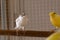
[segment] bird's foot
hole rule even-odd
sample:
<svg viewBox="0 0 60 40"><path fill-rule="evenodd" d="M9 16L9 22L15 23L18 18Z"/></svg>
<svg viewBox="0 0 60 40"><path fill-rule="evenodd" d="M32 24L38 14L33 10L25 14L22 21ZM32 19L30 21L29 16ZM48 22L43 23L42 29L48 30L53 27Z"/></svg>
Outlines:
<svg viewBox="0 0 60 40"><path fill-rule="evenodd" d="M54 29L52 30L50 31L53 32L54 32L58 29Z"/></svg>
<svg viewBox="0 0 60 40"><path fill-rule="evenodd" d="M21 28L23 32L25 29L24 27Z"/></svg>

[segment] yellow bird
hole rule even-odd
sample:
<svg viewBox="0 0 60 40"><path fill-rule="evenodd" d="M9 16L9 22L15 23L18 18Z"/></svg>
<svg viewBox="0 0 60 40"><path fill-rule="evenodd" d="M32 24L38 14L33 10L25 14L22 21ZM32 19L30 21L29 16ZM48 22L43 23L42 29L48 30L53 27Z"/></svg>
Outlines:
<svg viewBox="0 0 60 40"><path fill-rule="evenodd" d="M51 23L53 23L51 24L57 28L60 28L60 15L59 15L54 12L50 12L49 14Z"/></svg>
<svg viewBox="0 0 60 40"><path fill-rule="evenodd" d="M60 40L60 32L56 32L52 34L45 39L47 40Z"/></svg>

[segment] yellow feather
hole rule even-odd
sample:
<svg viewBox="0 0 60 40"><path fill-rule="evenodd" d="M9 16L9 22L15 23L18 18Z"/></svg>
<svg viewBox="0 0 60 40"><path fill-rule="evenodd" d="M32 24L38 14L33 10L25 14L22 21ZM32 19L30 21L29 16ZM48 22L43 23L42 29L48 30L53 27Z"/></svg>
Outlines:
<svg viewBox="0 0 60 40"><path fill-rule="evenodd" d="M46 40L60 40L60 32L56 32L54 33L49 36L48 36Z"/></svg>

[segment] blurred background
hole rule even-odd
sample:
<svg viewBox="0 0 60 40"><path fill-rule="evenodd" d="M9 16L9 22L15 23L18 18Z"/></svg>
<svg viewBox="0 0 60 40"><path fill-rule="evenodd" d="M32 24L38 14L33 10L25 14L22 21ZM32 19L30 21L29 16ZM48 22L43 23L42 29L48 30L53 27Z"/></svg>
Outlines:
<svg viewBox="0 0 60 40"><path fill-rule="evenodd" d="M0 0L0 29L5 30L13 30L15 26L15 21L18 16L24 11L26 15L27 15L29 20L27 25L25 26L25 30L29 30L42 31L49 31L53 29L54 29L54 28L50 22L49 17L49 12L53 11L59 14L60 11L59 7L60 9L60 0ZM20 37L16 36L2 36L1 34L0 39L1 40L44 40L47 38L45 37L30 37L18 36Z"/></svg>

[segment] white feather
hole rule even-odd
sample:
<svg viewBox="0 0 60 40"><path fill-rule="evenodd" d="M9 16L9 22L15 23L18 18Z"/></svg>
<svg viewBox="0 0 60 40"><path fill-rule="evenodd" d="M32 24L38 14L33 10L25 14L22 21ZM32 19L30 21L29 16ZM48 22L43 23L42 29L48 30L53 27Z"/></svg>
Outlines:
<svg viewBox="0 0 60 40"><path fill-rule="evenodd" d="M27 20L28 21L26 16L24 16L20 15L16 20L16 25L15 29L22 30L24 30L24 26L27 24Z"/></svg>

